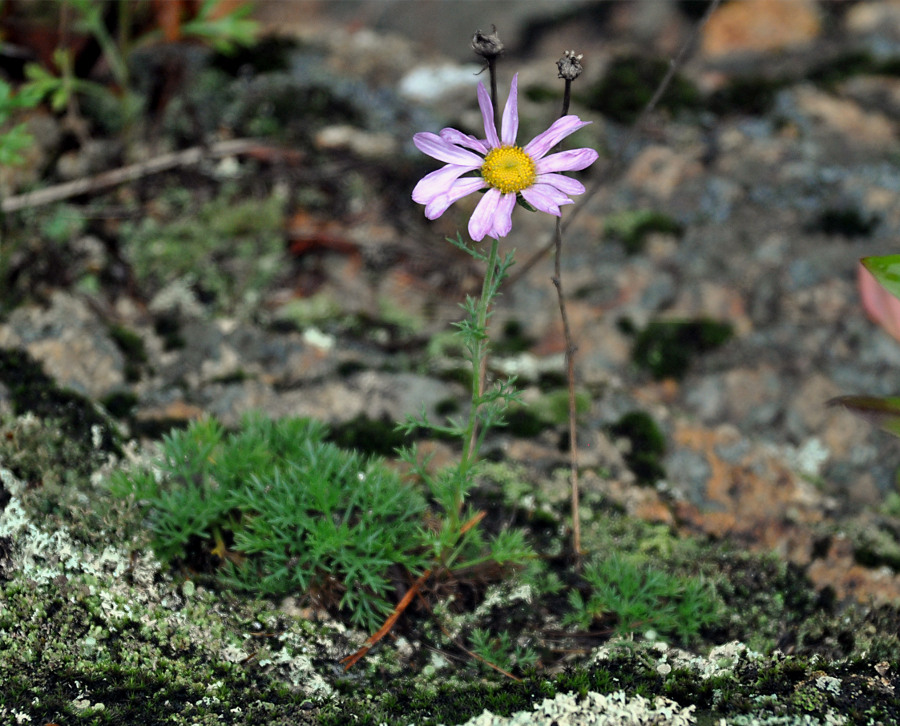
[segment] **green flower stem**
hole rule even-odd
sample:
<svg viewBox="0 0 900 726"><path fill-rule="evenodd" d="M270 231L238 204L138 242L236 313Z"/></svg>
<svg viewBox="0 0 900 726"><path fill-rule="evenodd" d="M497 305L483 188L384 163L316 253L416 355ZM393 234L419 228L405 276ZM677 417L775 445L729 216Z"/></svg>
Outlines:
<svg viewBox="0 0 900 726"><path fill-rule="evenodd" d="M492 239L491 248L488 256L481 295L477 305L475 331L476 341L472 350L472 381L471 386L472 398L468 421L463 440L463 450L459 466L460 481L464 481L477 459L481 440L478 435L478 417L482 401L489 341L487 333L487 323L491 303L496 291L496 278L499 244L499 239ZM460 490L456 510L457 517L462 505L462 493Z"/></svg>
<svg viewBox="0 0 900 726"><path fill-rule="evenodd" d="M464 319L454 325L465 350L465 359L471 367L471 404L466 418L442 426L429 420L425 411L419 417L409 416L399 429L410 433L422 428L438 433L460 438L462 446L461 456L454 465L437 473L430 473L418 458L416 447L400 450L401 459L411 467L411 471L421 477L444 513L445 518L439 531L433 533L431 548L438 564L448 570L460 559L479 563L482 557L499 562L520 559L525 551L524 544L506 542L486 547L477 527L484 512L466 511L464 507L467 495L474 485L480 450L489 429L505 424L504 414L510 403L518 400L513 378L487 385L487 362L490 346L488 331L492 304L513 263L513 253L499 257L499 240L493 239L488 251L482 252L477 245L468 244L459 236L447 240L485 266L481 297L467 296L462 306L465 311Z"/></svg>

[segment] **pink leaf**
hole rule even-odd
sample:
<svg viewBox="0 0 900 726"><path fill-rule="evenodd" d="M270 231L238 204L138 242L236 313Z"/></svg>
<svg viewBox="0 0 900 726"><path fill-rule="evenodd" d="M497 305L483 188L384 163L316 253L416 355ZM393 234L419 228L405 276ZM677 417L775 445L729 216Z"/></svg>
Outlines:
<svg viewBox="0 0 900 726"><path fill-rule="evenodd" d="M870 318L894 338L900 341L900 300L884 289L876 279L861 263L858 268L858 285L864 310Z"/></svg>

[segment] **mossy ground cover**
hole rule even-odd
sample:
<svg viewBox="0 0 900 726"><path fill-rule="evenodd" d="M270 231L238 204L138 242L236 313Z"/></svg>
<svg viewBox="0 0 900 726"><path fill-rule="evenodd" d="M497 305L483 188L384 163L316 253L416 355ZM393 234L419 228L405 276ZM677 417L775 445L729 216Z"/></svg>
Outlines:
<svg viewBox="0 0 900 726"><path fill-rule="evenodd" d="M811 589L802 572L776 558L753 556L719 545L674 536L667 527L635 521L608 506L597 506L585 545L597 553L616 551L641 573L665 573L665 583L705 581L720 608L715 621L701 623L691 635L652 632L655 623L631 623L623 632L611 603L588 628L559 622L569 594L580 589L589 597L600 576L576 577L564 556L549 556L493 590L462 579L437 583L427 594L429 608L412 608L388 640L348 673L338 663L364 636L317 610L235 592L181 566L165 568L152 556L142 510L108 495L110 475L119 465L106 464L56 486L59 449L49 446L32 454L19 470L46 484L27 487L5 474L10 497L4 517L0 639L3 713L72 724L145 723L394 723L461 723L486 709L508 715L561 693L624 692L650 697L660 695L696 708L698 724L752 716L762 723L786 723L826 711L889 723L900 723L900 700L892 692L900 670L897 607L843 609ZM535 518L534 540L543 552L565 551L558 534L563 515L536 495L543 518L514 502L524 485L522 471L499 464L489 471L483 487L492 515L519 526ZM5 418L0 446L4 461L10 461L27 435L67 441L52 422ZM501 675L470 654L487 652L501 642L507 654L532 654L503 663L518 680ZM701 659L698 655L735 640L750 646Z"/></svg>

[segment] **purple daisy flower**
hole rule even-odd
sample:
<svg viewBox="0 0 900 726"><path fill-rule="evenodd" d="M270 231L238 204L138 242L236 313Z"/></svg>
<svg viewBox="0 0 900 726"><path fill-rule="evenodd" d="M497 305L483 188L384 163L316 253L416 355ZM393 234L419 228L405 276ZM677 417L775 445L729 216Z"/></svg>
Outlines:
<svg viewBox="0 0 900 726"><path fill-rule="evenodd" d="M445 128L438 134L424 132L415 134L412 141L420 151L446 164L443 168L430 173L418 182L412 194L413 201L425 205L425 216L432 220L441 216L452 203L474 192L488 188L470 218L468 229L471 238L479 242L486 235L499 239L511 231L511 214L518 195L538 210L560 217L560 206L574 203L568 196L583 194L586 188L578 181L557 172L585 169L598 158L598 152L588 148L569 150L547 155L561 140L588 124L572 114L562 117L523 147L518 146L517 74L513 78L508 99L504 111L499 136L494 121L493 105L483 83L479 83L477 93L487 139L481 140L451 128Z"/></svg>

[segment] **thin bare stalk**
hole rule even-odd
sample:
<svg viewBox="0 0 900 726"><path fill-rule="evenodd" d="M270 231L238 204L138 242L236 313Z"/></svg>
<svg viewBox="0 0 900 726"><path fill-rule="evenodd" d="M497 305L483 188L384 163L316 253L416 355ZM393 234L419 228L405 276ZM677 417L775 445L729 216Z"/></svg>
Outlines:
<svg viewBox="0 0 900 726"><path fill-rule="evenodd" d="M567 115L569 109L571 97L571 79L565 78L565 84L564 93L561 112L560 117Z"/></svg>
<svg viewBox="0 0 900 726"><path fill-rule="evenodd" d="M487 59L490 81L490 88L494 117L495 128L500 129L500 117L498 99L496 64L496 57L491 57Z"/></svg>
<svg viewBox="0 0 900 726"><path fill-rule="evenodd" d="M621 172L624 165L625 153L668 88L677 71L681 68L692 50L703 28L723 0L712 0L703 16L697 23L675 57L670 62L669 69L649 101L610 160L604 172L598 175L593 183L589 185L579 204L574 206L562 227L563 233L573 223L589 201L603 186L615 180ZM517 265L516 273L510 275L507 285L512 285L527 274L555 245L555 236L523 263Z"/></svg>
<svg viewBox="0 0 900 726"><path fill-rule="evenodd" d="M571 511L573 527L573 558L576 571L580 569L582 548L581 546L578 465L577 434L577 411L576 406L574 357L577 350L570 327L561 274L562 244L562 221L561 216L556 219L554 235L555 251L554 274L551 279L557 291L558 301L565 339L565 355L568 389L568 411L570 447L571 493ZM580 75L583 69L581 63L582 56L573 51L566 51L563 57L557 63L559 75L565 82L563 101L560 117L567 115L570 102L572 81Z"/></svg>
<svg viewBox="0 0 900 726"><path fill-rule="evenodd" d="M499 128L500 120L500 115L498 107L497 88L496 61L504 53L504 46L498 35L496 26L492 25L492 33L485 33L480 30L476 30L472 40L472 47L475 53L484 59L490 75L490 93L493 106L495 127Z"/></svg>
<svg viewBox="0 0 900 726"><path fill-rule="evenodd" d="M567 311L561 276L562 230L561 216L556 221L554 238L556 247L555 252L554 274L551 279L557 291L559 305L565 340L565 357L568 387L568 411L570 446L571 492L571 509L573 525L573 556L578 570L582 551L581 545L577 436L577 411L575 389L575 380L574 357L577 350L571 331Z"/></svg>

